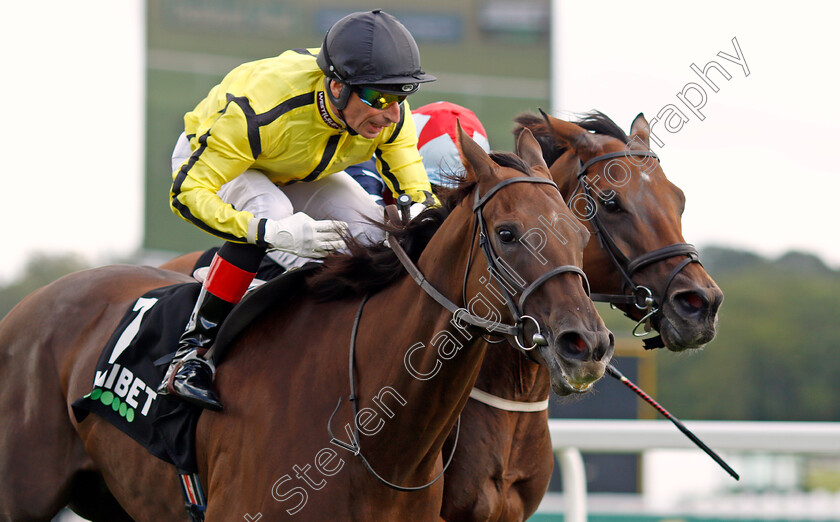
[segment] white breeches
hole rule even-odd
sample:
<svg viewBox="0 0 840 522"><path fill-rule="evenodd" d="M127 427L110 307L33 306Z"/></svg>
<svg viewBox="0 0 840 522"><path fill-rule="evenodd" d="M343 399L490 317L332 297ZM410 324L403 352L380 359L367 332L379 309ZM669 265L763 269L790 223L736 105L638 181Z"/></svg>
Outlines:
<svg viewBox="0 0 840 522"><path fill-rule="evenodd" d="M249 169L221 187L217 193L222 200L232 205L236 210L249 212L258 218L281 219L290 216L296 212L302 212L317 220L330 219L347 222L351 236L373 245L383 240L385 236L382 230L367 221L371 219L381 222L383 218L383 209L374 202L366 191L350 176L342 171L311 182L300 182L281 187L276 186L262 172ZM171 158L173 171L179 168L192 152L188 141L182 132ZM313 260L282 252L272 251L267 255L287 269L300 266Z"/></svg>

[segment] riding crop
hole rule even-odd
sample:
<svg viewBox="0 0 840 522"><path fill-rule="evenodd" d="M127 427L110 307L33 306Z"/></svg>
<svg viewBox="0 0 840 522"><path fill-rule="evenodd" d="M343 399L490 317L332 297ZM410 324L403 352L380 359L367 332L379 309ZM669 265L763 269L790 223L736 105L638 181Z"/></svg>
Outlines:
<svg viewBox="0 0 840 522"><path fill-rule="evenodd" d="M706 453L736 480L739 480L739 475L715 452L704 443L685 426L679 419L674 416L620 372L613 365L607 365L607 373L611 376L617 379L628 387L640 397L651 405L662 415L669 420L696 445Z"/></svg>

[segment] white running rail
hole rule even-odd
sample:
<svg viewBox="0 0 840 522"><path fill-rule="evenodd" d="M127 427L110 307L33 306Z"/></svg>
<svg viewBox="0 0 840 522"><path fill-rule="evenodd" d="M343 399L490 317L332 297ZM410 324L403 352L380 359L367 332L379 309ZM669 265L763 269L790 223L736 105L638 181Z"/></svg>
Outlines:
<svg viewBox="0 0 840 522"><path fill-rule="evenodd" d="M582 453L640 453L655 449L693 449L697 447L669 421L550 419L549 426L553 449L560 463L564 487L565 522L583 522L587 521L586 482ZM773 422L751 421L682 421L686 426L715 452L758 452L803 455L840 455L840 422Z"/></svg>

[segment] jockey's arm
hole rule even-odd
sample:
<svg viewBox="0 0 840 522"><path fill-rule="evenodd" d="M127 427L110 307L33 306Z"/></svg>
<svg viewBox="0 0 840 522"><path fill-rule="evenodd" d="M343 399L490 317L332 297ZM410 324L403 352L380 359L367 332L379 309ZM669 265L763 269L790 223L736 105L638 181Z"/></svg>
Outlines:
<svg viewBox="0 0 840 522"><path fill-rule="evenodd" d="M240 243L258 243L265 238L257 237L258 222L250 212L238 211L231 205L224 202L217 194L222 185L232 180L249 168L254 162L246 133L242 129L247 127L244 114L232 103L223 114L210 124L199 126L195 136L191 137L193 153L173 174L173 183L170 193L170 206L177 215L206 231L228 241Z"/></svg>
<svg viewBox="0 0 840 522"><path fill-rule="evenodd" d="M378 170L387 186L395 196L405 193L409 195L415 203L421 203L427 206L440 204L433 194L430 183L417 148L417 138L414 120L406 103L404 114L400 123L396 124L391 136L377 148L376 154Z"/></svg>
<svg viewBox="0 0 840 522"><path fill-rule="evenodd" d="M248 138L246 118L237 106L229 105L223 114L212 123L211 127L197 133L196 144L193 154L173 174L173 183L170 194L170 206L176 214L204 230L230 242L255 244L259 246L267 246L306 257L324 257L330 250L344 246L339 229L346 227L345 223L329 220L317 221L306 215L300 213L278 220L255 217L251 212L238 210L220 198L218 192L222 186L240 175L253 165L252 149Z"/></svg>

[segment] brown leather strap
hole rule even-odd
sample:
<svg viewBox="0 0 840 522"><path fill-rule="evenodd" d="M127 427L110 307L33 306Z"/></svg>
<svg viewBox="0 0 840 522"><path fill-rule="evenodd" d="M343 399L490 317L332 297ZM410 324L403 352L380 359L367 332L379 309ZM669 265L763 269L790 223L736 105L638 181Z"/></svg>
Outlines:
<svg viewBox="0 0 840 522"><path fill-rule="evenodd" d="M413 262L394 236L387 234L387 241L389 246L394 252L408 273L423 290L438 303L460 319L467 323L489 331L515 336L518 331L517 326L504 325L469 314L466 309L458 306L435 288L425 277ZM388 205L385 210L387 219L393 223L400 223L395 205Z"/></svg>

